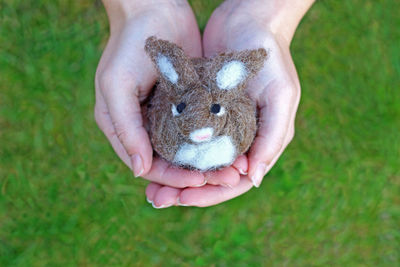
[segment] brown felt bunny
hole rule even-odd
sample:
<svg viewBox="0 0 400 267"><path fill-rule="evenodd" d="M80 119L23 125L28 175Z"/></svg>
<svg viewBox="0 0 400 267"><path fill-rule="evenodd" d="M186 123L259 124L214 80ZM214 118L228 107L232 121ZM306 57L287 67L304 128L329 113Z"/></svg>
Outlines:
<svg viewBox="0 0 400 267"><path fill-rule="evenodd" d="M247 81L254 76L262 67L267 55L265 49L248 50L237 52L224 53L212 58L188 58L180 47L170 42L153 37L149 37L146 41L145 50L151 58L160 74L159 82L147 110L147 117L149 121L149 132L154 150L163 158L176 165L183 167L202 171L215 170L232 164L238 155L245 153L252 143L257 130L256 109L255 104L248 96L245 91Z"/></svg>

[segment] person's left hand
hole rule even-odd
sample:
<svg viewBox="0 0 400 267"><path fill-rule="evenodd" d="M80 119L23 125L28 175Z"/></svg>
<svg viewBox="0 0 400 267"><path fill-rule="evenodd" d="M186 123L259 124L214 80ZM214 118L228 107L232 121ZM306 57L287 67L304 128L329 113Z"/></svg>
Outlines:
<svg viewBox="0 0 400 267"><path fill-rule="evenodd" d="M174 205L193 206L211 206L233 198L244 193L254 186L259 187L264 176L272 167L294 136L294 121L300 97L300 86L295 67L292 60L289 48L290 40L278 32L273 32L268 24L269 19L261 20L256 15L258 6L245 3L239 8L235 1L227 1L215 11L209 21L205 30L203 42L204 56L209 57L221 52L229 50L235 50L254 49L263 47L267 50L269 55L262 70L249 84L248 89L249 96L256 102L259 112L259 130L252 146L247 156L242 156L238 159L246 168L241 172L248 175L241 175L240 182L232 187L226 187L208 184L197 188L190 187L181 189L164 186L154 183L150 183L145 191L148 201L157 207L166 207ZM232 8L228 5L237 5Z"/></svg>

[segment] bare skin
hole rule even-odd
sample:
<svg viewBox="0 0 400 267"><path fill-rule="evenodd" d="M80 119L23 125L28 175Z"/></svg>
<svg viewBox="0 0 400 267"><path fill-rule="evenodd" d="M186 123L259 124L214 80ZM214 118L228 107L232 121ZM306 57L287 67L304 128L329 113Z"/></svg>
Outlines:
<svg viewBox="0 0 400 267"><path fill-rule="evenodd" d="M110 37L97 69L95 81L96 93L95 118L98 125L105 134L117 154L133 171L136 176L140 176L150 181L177 188L202 186L207 182L214 184L224 184L228 186L233 186L239 182L240 174L234 167L229 167L229 176L218 173L208 173L192 172L172 167L170 164L158 158L153 158L152 149L147 132L144 127L140 103L149 95L158 75L144 49L144 41L153 34L182 46L186 53L192 57L200 57L202 53L200 34L192 11L187 1L163 1L159 0L149 1L121 1L104 0L104 2L110 21ZM234 165L239 169L248 167L246 161L238 159Z"/></svg>
<svg viewBox="0 0 400 267"><path fill-rule="evenodd" d="M146 196L153 205L158 208L176 205L205 206L215 205L244 193L254 186L259 187L264 176L272 167L294 136L294 121L300 97L300 85L290 53L289 46L298 23L314 1L310 0L228 0L215 10L206 27L202 45L193 14L185 1L148 1L144 9L136 5L133 14L116 16L111 14L120 12L114 10L128 10L133 7L115 7L117 1L104 1L110 19L111 36L98 68L96 79L96 120L120 157L137 175L140 170L142 177L151 181L146 190ZM144 129L138 102L147 96L156 77L149 59L145 57L143 48L144 40L152 34L181 45L189 56L199 56L203 46L204 56L211 56L226 50L239 50L263 47L269 51L270 55L261 73L253 80L248 89L251 98L256 102L260 112L260 126L256 139L247 156L240 156L233 165L218 172L204 174L175 169L159 159L152 159L151 148L147 134ZM140 155L143 168L138 168L136 155ZM154 2L169 2L160 9L160 3L152 6ZM157 18L152 18L152 14L157 14ZM175 8L168 8L173 3ZM206 183L204 186L192 187Z"/></svg>

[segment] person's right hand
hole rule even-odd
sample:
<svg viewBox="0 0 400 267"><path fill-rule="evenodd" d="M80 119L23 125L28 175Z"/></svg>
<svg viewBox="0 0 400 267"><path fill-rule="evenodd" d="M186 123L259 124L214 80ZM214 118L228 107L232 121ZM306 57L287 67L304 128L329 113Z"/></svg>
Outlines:
<svg viewBox="0 0 400 267"><path fill-rule="evenodd" d="M200 57L202 54L200 34L192 10L186 1L140 1L131 1L105 0L104 2L110 21L110 37L97 69L95 80L96 94L95 117L97 124L107 137L116 153L133 171L136 176L141 176L153 182L178 188L203 185L205 181L204 175L198 172L191 172L176 168L172 168L164 161L157 158L153 159L152 148L147 132L144 127L140 103L149 95L156 80L157 74L150 59L145 53L144 47L146 38L153 35L173 42L181 46L190 57Z"/></svg>

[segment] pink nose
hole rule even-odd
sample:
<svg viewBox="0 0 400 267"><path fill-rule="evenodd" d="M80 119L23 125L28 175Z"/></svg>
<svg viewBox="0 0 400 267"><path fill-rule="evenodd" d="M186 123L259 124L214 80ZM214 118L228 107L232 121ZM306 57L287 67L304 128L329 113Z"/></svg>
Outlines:
<svg viewBox="0 0 400 267"><path fill-rule="evenodd" d="M196 136L196 139L200 140L204 140L209 138L212 136L209 134L206 135Z"/></svg>
<svg viewBox="0 0 400 267"><path fill-rule="evenodd" d="M195 142L202 142L207 141L212 137L213 133L213 128L209 127L204 128L198 129L190 133L190 139Z"/></svg>

